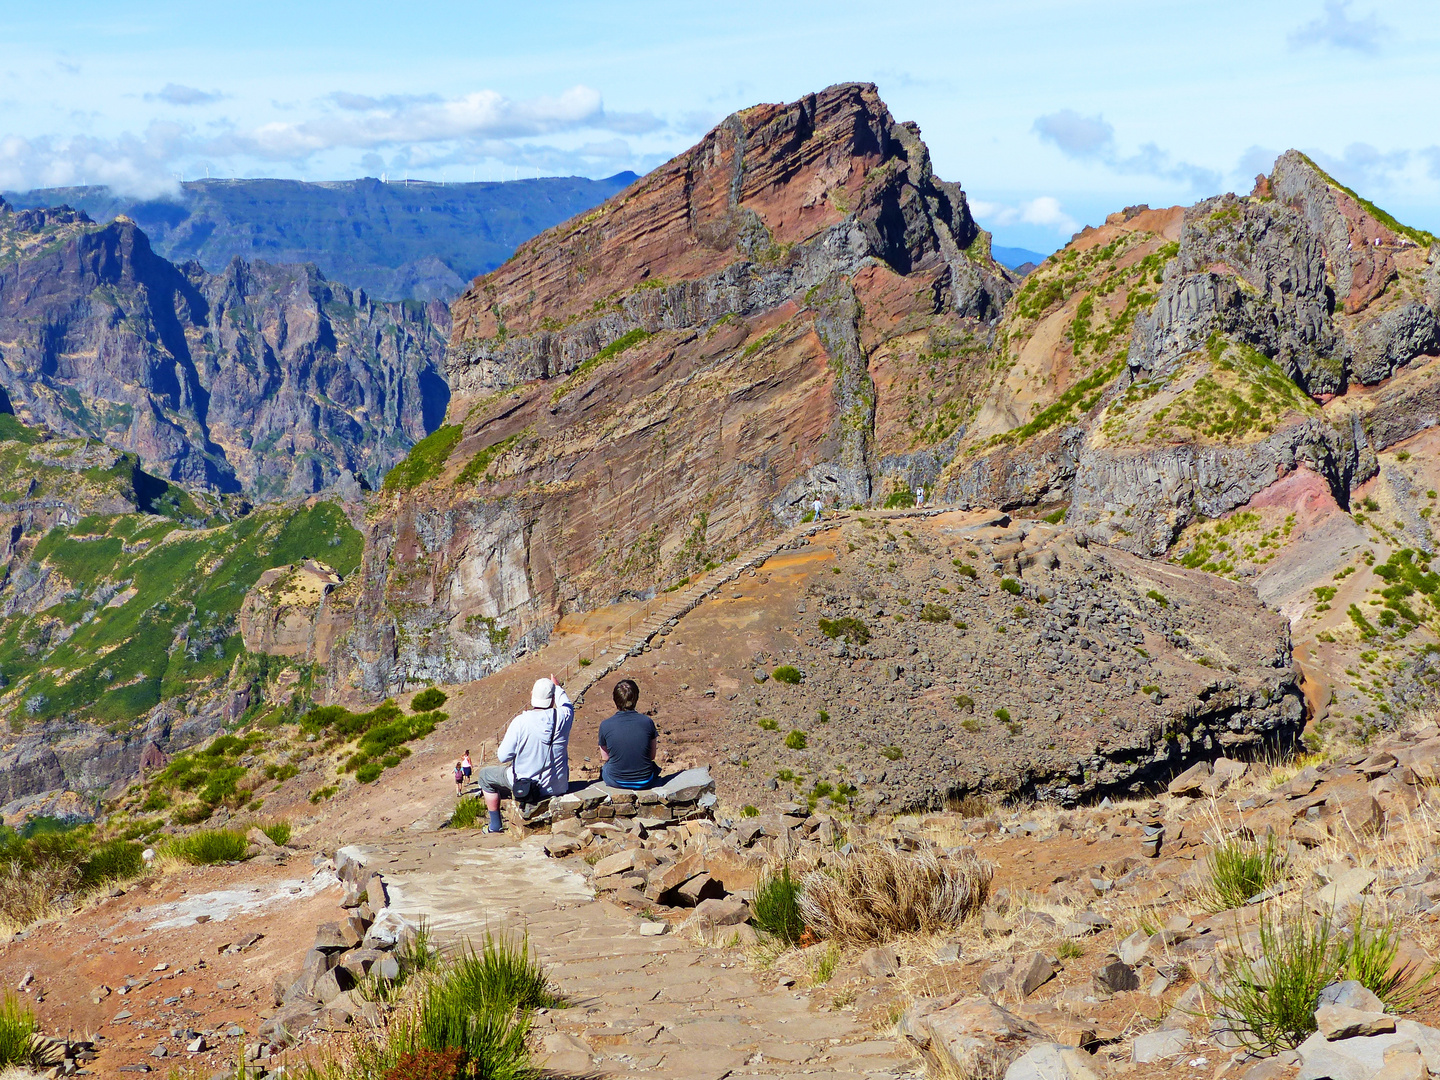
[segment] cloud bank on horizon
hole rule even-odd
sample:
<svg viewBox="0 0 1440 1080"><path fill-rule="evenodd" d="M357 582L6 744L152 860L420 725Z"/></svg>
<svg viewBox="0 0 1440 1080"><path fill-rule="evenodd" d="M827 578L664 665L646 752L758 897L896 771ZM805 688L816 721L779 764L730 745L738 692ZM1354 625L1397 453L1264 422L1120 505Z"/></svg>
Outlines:
<svg viewBox="0 0 1440 1080"><path fill-rule="evenodd" d="M1237 0L1219 0L1202 10L1159 10L1138 0L1017 0L1003 10L970 0L885 13L844 0L815 12L737 0L732 13L693 11L666 21L624 1L603 13L577 0L557 0L543 12L436 0L423 20L366 0L296 6L257 0L250 18L200 27L167 16L180 0L109 4L82 0L64 27L36 12L18 18L11 53L0 61L0 191L101 183L128 194L163 197L184 177L261 175L325 179L381 174L453 180L646 171L683 149L727 113L762 100L781 101L844 79L875 80L897 117L920 122L939 173L964 183L979 221L1011 243L1050 250L1120 205L1186 202L1230 187L1241 191L1289 145L1303 148L1338 176L1420 226L1440 229L1440 133L1394 103L1432 101L1440 87L1440 33L1430 0L1392 0L1381 12L1357 0L1279 0L1261 10ZM260 35L257 26L287 26L281 39Z"/></svg>

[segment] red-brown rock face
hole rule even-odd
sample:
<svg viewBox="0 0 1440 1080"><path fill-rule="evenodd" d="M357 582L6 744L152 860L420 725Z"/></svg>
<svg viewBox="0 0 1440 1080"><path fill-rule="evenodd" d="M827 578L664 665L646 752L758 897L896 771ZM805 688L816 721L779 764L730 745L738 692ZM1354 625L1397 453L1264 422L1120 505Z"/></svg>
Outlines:
<svg viewBox="0 0 1440 1080"><path fill-rule="evenodd" d="M935 179L916 127L894 122L872 86L848 83L785 105L761 105L731 116L694 147L600 207L528 242L507 265L475 282L453 307L450 422L463 432L441 478L383 509L375 522L341 685L378 693L407 679L477 678L523 643L542 639L560 611L605 603L624 591L652 592L798 517L813 499L846 505L871 502L886 454L907 451L914 442L915 409L880 394L915 397L914 373L957 341L984 341L1012 286L971 217L959 186ZM964 378L940 379L939 401L965 391Z"/></svg>

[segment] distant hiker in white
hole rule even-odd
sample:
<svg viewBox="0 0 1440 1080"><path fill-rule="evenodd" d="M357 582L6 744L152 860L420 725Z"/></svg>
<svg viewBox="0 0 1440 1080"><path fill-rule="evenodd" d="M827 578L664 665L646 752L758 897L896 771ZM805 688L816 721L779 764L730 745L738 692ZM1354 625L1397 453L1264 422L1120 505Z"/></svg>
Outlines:
<svg viewBox="0 0 1440 1080"><path fill-rule="evenodd" d="M489 814L488 831L496 833L505 831L499 809L501 797L512 797L522 804L566 793L569 788L568 744L574 717L574 707L564 690L552 679L541 678L532 687L531 706L512 720L497 750L497 758L502 764L485 766L478 770L477 779Z"/></svg>
<svg viewBox="0 0 1440 1080"><path fill-rule="evenodd" d="M925 499L925 490L923 486L919 486L916 491L916 506L923 506Z"/></svg>
<svg viewBox="0 0 1440 1080"><path fill-rule="evenodd" d="M813 503L814 519L817 521L821 520L823 507L823 504L821 500L817 498Z"/></svg>

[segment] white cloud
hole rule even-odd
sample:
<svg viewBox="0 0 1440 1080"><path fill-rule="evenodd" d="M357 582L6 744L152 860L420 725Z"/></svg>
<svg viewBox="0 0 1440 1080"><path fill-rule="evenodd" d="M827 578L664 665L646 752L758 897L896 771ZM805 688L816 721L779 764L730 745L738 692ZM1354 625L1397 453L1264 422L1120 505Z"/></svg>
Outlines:
<svg viewBox="0 0 1440 1080"><path fill-rule="evenodd" d="M1085 118L1071 109L1063 109L1055 113L1042 116L1036 119L1032 128L1041 138L1058 146L1067 156L1083 158L1113 154L1114 128L1100 115Z"/></svg>
<svg viewBox="0 0 1440 1080"><path fill-rule="evenodd" d="M968 204L976 218L989 228L1012 226L1020 224L1051 228L1059 235L1069 237L1079 229L1079 223L1065 213L1059 200L1052 196L1040 196L1031 200L1013 205L970 199Z"/></svg>
<svg viewBox="0 0 1440 1080"><path fill-rule="evenodd" d="M18 136L0 136L0 190L27 190L32 188L73 186L83 184L105 184L117 191L149 198L179 190L170 163L184 147L184 131L173 125L152 123L142 137L127 133L114 140L80 136L64 139L47 136L28 139Z"/></svg>
<svg viewBox="0 0 1440 1080"><path fill-rule="evenodd" d="M186 106L212 103L221 100L224 95L217 91L204 91L197 88L171 82L166 84L159 92L144 94L145 101L160 101L174 105Z"/></svg>
<svg viewBox="0 0 1440 1080"><path fill-rule="evenodd" d="M1381 38L1388 30L1373 10L1364 18L1351 19L1348 14L1351 0L1325 0L1323 14L1298 28L1289 35L1289 45L1296 50L1311 46L1324 45L1370 54L1378 53Z"/></svg>
<svg viewBox="0 0 1440 1080"><path fill-rule="evenodd" d="M1369 144L1357 142L1348 145L1339 157L1317 150L1309 151L1311 157L1327 171L1353 188L1360 189L1388 187L1397 174L1405 170L1412 156L1405 150L1384 152Z"/></svg>
<svg viewBox="0 0 1440 1080"><path fill-rule="evenodd" d="M1113 126L1100 115L1085 117L1069 108L1036 118L1032 129L1041 139L1052 143L1071 159L1099 162L1115 172L1128 175L1148 175L1184 184L1199 191L1211 191L1220 184L1220 173L1183 161L1173 161L1169 153L1153 143L1142 144L1137 153L1122 158L1116 148Z"/></svg>
<svg viewBox="0 0 1440 1080"><path fill-rule="evenodd" d="M342 92L330 95L335 111L298 122L273 121L250 130L231 133L216 141L215 153L243 153L263 160L292 161L337 148L372 150L385 147L464 140L525 138L588 129L636 133L654 130L662 123L648 113L606 114L599 91L581 85L557 95L516 100L487 89L449 100L430 95L374 98Z"/></svg>
<svg viewBox="0 0 1440 1080"><path fill-rule="evenodd" d="M1440 146L1431 146L1421 152L1428 162L1428 172L1431 178L1440 180Z"/></svg>
<svg viewBox="0 0 1440 1080"><path fill-rule="evenodd" d="M142 136L126 133L114 139L0 136L0 188L15 190L89 183L106 184L123 194L150 196L177 189L173 173L193 174L203 168L240 175L282 162L301 172L336 152L359 151L355 159L370 173L430 170L495 161L519 168L583 174L598 168L618 170L641 164L621 135L643 135L667 126L650 112L610 113L596 90L579 84L558 95L515 99L488 89L448 99L437 95L394 95L379 97L340 92L329 95L303 120L276 119L247 129L222 118L206 126L153 122ZM208 103L221 95L171 83L145 98L183 105Z"/></svg>

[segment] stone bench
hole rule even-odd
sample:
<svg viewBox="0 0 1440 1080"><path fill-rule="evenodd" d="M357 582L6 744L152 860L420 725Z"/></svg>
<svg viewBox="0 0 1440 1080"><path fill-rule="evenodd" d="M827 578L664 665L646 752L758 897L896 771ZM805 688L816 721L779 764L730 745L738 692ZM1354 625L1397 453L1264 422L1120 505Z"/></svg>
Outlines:
<svg viewBox="0 0 1440 1080"><path fill-rule="evenodd" d="M507 815L513 823L529 829L543 829L565 819L577 818L584 822L618 818L635 818L647 829L664 827L669 824L713 816L717 800L714 780L707 767L685 770L667 779L659 786L639 791L612 787L597 782L522 808L512 801L507 802Z"/></svg>

